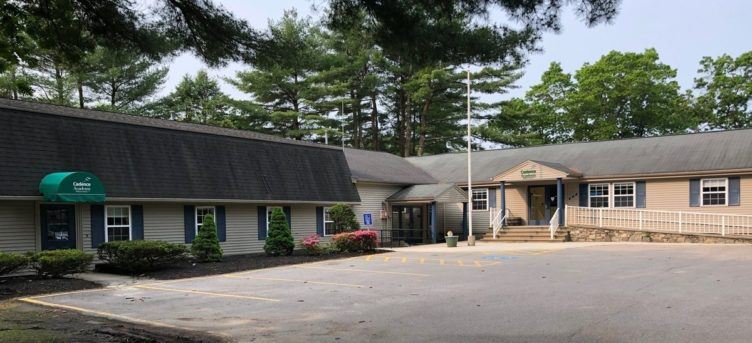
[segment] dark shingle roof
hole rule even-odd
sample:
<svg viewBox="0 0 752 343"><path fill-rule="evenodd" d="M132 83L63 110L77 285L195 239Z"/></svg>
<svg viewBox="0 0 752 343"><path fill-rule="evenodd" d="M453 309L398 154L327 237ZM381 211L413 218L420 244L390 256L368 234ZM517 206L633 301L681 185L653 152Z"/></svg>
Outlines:
<svg viewBox="0 0 752 343"><path fill-rule="evenodd" d="M359 202L359 197L351 179L345 156L340 150L316 144L280 139L243 131L217 128L119 114L2 100L0 104L0 120L3 124L3 131L0 135L0 196L38 196L38 184L46 174L58 171L90 171L102 180L108 197L190 199L265 200L284 201Z"/></svg>
<svg viewBox="0 0 752 343"><path fill-rule="evenodd" d="M473 181L478 182L486 182L495 176L527 160L533 160L557 163L580 172L587 178L598 177L640 175L683 172L692 172L752 168L752 129L736 130L608 141L576 143L473 152ZM464 152L431 156L407 158L410 162L426 171L441 182L466 183L467 175L465 163L467 156Z"/></svg>
<svg viewBox="0 0 752 343"><path fill-rule="evenodd" d="M397 202L402 201L435 201L444 196L454 202L461 202L467 199L467 194L454 184L448 183L442 183L440 184L414 185L406 188L390 196L387 201Z"/></svg>
<svg viewBox="0 0 752 343"><path fill-rule="evenodd" d="M361 181L397 184L421 184L436 183L436 180L423 170L410 163L402 157L383 152L352 149L344 149L353 179Z"/></svg>

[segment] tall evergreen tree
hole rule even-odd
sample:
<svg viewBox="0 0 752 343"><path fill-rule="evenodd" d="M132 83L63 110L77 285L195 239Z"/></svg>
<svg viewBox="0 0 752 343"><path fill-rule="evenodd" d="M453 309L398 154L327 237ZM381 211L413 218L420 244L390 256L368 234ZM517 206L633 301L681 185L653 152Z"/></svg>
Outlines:
<svg viewBox="0 0 752 343"><path fill-rule="evenodd" d="M324 94L315 81L315 76L321 64L322 58L326 52L323 47L323 37L319 29L312 24L310 18L299 18L295 11L287 11L279 21L270 22L269 29L270 41L263 51L259 51L253 61L253 69L237 73L236 79L227 80L239 89L252 95L254 100L262 104L270 113L270 124L272 133L296 139L310 138L323 118L321 114L332 108L321 108Z"/></svg>
<svg viewBox="0 0 752 343"><path fill-rule="evenodd" d="M98 108L116 111L131 111L144 105L160 88L165 81L168 71L167 67L157 67L154 60L127 51L115 50L99 47L90 59L93 69L85 82L86 86L90 89L94 100L100 102Z"/></svg>
<svg viewBox="0 0 752 343"><path fill-rule="evenodd" d="M195 77L185 75L174 91L167 96L145 107L144 114L151 116L175 120L204 124L228 127L236 127L235 119L232 114L231 99L220 90L217 81L211 78L205 70L200 70Z"/></svg>

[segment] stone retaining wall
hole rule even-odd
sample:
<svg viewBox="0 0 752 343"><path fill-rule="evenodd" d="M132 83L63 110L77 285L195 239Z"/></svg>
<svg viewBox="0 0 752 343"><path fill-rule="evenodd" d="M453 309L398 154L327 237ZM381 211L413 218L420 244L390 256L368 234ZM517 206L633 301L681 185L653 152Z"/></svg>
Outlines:
<svg viewBox="0 0 752 343"><path fill-rule="evenodd" d="M653 231L643 231L577 226L575 227L565 227L558 229L567 233L566 240L574 242L648 242L671 243L714 243L737 244L752 244L752 237L727 236L723 236L711 234L687 234L669 233Z"/></svg>

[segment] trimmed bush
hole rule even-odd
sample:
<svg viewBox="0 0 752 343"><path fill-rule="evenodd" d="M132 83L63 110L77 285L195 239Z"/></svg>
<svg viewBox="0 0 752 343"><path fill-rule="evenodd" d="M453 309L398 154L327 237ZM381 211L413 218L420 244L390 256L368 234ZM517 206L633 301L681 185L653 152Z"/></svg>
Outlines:
<svg viewBox="0 0 752 343"><path fill-rule="evenodd" d="M300 245L306 255L315 256L321 255L328 254L333 252L329 245L321 244L321 237L317 234L312 234L301 241Z"/></svg>
<svg viewBox="0 0 752 343"><path fill-rule="evenodd" d="M359 231L341 233L332 237L331 243L335 248L337 250L343 252L363 252L372 251L376 249L378 245L377 243L378 237L375 231L357 230Z"/></svg>
<svg viewBox="0 0 752 343"><path fill-rule="evenodd" d="M267 254L272 256L291 255L295 246L294 240L287 222L286 217L282 209L276 208L272 211L271 219L269 226L268 236L265 241L264 250Z"/></svg>
<svg viewBox="0 0 752 343"><path fill-rule="evenodd" d="M350 206L342 204L337 204L329 209L330 218L331 218L337 231L337 232L341 232L357 230L360 228L355 214L353 210Z"/></svg>
<svg viewBox="0 0 752 343"><path fill-rule="evenodd" d="M191 246L191 254L200 262L217 262L222 260L223 255L223 251L219 243L214 219L212 215L208 215L203 218L203 222L201 227Z"/></svg>
<svg viewBox="0 0 752 343"><path fill-rule="evenodd" d="M31 262L32 267L36 270L39 276L60 277L70 274L78 273L87 271L94 257L92 254L88 254L76 249L65 249L61 250L51 250L39 252L32 255Z"/></svg>
<svg viewBox="0 0 752 343"><path fill-rule="evenodd" d="M120 270L137 273L158 269L178 262L186 258L188 250L185 245L159 241L135 240L137 241L117 241L104 243L98 246L97 254L100 260L104 261L109 265Z"/></svg>
<svg viewBox="0 0 752 343"><path fill-rule="evenodd" d="M0 275L6 275L27 267L30 261L29 257L25 255L17 253L8 253L0 252Z"/></svg>

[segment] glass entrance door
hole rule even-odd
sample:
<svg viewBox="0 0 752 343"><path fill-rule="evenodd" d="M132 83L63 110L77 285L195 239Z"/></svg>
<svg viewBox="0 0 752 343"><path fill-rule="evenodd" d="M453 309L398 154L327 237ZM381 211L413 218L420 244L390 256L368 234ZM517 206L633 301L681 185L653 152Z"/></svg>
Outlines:
<svg viewBox="0 0 752 343"><path fill-rule="evenodd" d="M75 212L75 205L42 204L40 208L41 240L42 250L67 249L76 249Z"/></svg>
<svg viewBox="0 0 752 343"><path fill-rule="evenodd" d="M543 185L541 186L529 186L528 191L528 202L529 208L528 225L548 225L553 214L557 206L557 194L555 185Z"/></svg>
<svg viewBox="0 0 752 343"><path fill-rule="evenodd" d="M428 233L424 226L423 210L423 206L392 206L392 239L410 244L417 244L424 243L425 237Z"/></svg>

